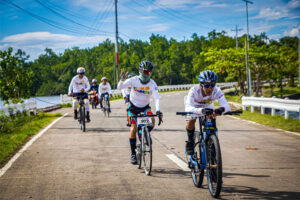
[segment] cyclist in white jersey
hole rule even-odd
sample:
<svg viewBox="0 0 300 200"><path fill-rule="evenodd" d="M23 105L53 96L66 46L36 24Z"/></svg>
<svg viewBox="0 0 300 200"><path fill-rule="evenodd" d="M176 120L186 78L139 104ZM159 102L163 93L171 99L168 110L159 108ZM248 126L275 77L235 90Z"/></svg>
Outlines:
<svg viewBox="0 0 300 200"><path fill-rule="evenodd" d="M152 113L150 105L149 107L151 95L153 96L156 108L156 113L162 117L162 113L160 111L160 103L157 84L150 78L153 67L152 63L148 61L142 61L139 66L139 75L131 78L125 81L125 73L124 68L121 72L121 76L122 78L118 84L118 90L125 89L131 86L130 97L130 101L128 107L128 121L131 122L130 134L129 141L131 149L131 163L136 164L137 162L135 150L136 146L136 136L137 130L136 119L130 117L134 114L137 114L142 112L147 115L153 114ZM149 128L149 132L154 128L155 122L154 118L152 118L152 122L153 126Z"/></svg>
<svg viewBox="0 0 300 200"><path fill-rule="evenodd" d="M189 92L184 101L185 105L185 112L192 112L196 114L203 114L204 110L210 109L214 109L214 101L217 99L221 107L217 109L212 114L214 117L220 115L224 112L227 112L231 110L229 105L223 93L220 88L216 87L217 75L213 72L209 70L206 70L201 72L198 78L200 84L191 88ZM186 152L189 156L194 154L194 139L195 124L197 117L192 115L187 118L187 124L186 128L188 137L188 140L186 144Z"/></svg>
<svg viewBox="0 0 300 200"><path fill-rule="evenodd" d="M126 105L129 101L130 94L131 90L131 87L127 87L129 88L122 89L122 95L125 102ZM128 79L133 77L136 76L134 73L132 73L127 76Z"/></svg>
<svg viewBox="0 0 300 200"><path fill-rule="evenodd" d="M84 77L85 70L82 66L77 69L77 73L78 75L74 77L73 78L69 86L68 95L71 96L72 96L73 93L73 103L74 115L74 119L76 119L78 118L77 113L78 115L77 106L79 98L78 95L84 95L84 101L87 113L86 118L88 123L89 121L90 123L89 104L87 91L90 90L90 85L87 77L85 75Z"/></svg>
<svg viewBox="0 0 300 200"><path fill-rule="evenodd" d="M111 112L110 107L109 97L111 96L111 87L109 83L108 84L107 79L108 78L104 77L100 80L103 82L99 85L99 89L98 89L100 96L99 94L100 105L100 109L104 108L103 107L102 103L103 101L104 96L107 95L108 109L109 112Z"/></svg>

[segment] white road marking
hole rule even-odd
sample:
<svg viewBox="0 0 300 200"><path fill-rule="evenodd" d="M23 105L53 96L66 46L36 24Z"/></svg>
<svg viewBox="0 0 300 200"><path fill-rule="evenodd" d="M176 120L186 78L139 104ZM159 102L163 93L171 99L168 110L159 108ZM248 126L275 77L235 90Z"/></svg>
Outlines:
<svg viewBox="0 0 300 200"><path fill-rule="evenodd" d="M18 158L21 154L25 151L40 137L50 128L57 122L69 113L65 113L64 115L55 120L45 128L42 130L37 134L28 142L12 157L4 167L0 169L0 177L4 175L6 172Z"/></svg>
<svg viewBox="0 0 300 200"><path fill-rule="evenodd" d="M166 154L166 156L176 164L184 171L190 171L190 169L186 166L188 165L176 156L173 154Z"/></svg>

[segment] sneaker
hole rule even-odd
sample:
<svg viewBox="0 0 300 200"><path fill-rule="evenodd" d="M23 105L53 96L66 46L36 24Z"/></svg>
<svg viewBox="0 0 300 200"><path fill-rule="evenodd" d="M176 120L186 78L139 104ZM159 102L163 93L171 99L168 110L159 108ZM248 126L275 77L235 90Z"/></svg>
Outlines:
<svg viewBox="0 0 300 200"><path fill-rule="evenodd" d="M131 164L137 164L137 159L135 154L131 154Z"/></svg>
<svg viewBox="0 0 300 200"><path fill-rule="evenodd" d="M189 155L193 155L194 153L194 141L186 141L186 153Z"/></svg>

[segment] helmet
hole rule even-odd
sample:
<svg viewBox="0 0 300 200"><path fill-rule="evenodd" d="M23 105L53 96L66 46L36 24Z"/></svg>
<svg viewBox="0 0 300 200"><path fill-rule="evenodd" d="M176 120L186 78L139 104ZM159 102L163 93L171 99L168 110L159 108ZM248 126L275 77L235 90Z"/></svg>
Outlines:
<svg viewBox="0 0 300 200"><path fill-rule="evenodd" d="M101 81L106 80L108 79L106 77L102 77Z"/></svg>
<svg viewBox="0 0 300 200"><path fill-rule="evenodd" d="M94 79L93 78L92 83L97 83L97 81L98 80Z"/></svg>
<svg viewBox="0 0 300 200"><path fill-rule="evenodd" d="M81 67L80 66L77 70L77 74L84 74L85 72L85 68Z"/></svg>
<svg viewBox="0 0 300 200"><path fill-rule="evenodd" d="M200 83L203 82L216 82L217 80L217 75L213 72L210 70L206 70L204 71L203 71L199 74L198 79Z"/></svg>
<svg viewBox="0 0 300 200"><path fill-rule="evenodd" d="M142 61L139 65L139 70L146 71L150 71L151 72L153 68L153 66L151 62L149 61Z"/></svg>
<svg viewBox="0 0 300 200"><path fill-rule="evenodd" d="M133 73L130 73L128 76L128 78L133 78L131 77L137 76Z"/></svg>

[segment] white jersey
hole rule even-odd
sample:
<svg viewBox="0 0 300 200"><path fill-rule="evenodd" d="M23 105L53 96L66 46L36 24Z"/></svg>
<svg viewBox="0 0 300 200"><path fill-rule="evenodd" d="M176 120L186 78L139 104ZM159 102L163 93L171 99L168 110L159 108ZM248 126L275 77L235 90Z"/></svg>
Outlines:
<svg viewBox="0 0 300 200"><path fill-rule="evenodd" d="M188 95L185 98L185 111L188 112L193 112L201 115L203 107L204 108L209 108L213 109L214 107L214 101L218 99L220 106L225 108L225 112L227 112L231 110L229 105L221 89L215 86L211 95L203 97L202 92L200 85L199 85L192 87L189 91Z"/></svg>
<svg viewBox="0 0 300 200"><path fill-rule="evenodd" d="M134 105L135 106L141 108L146 106L150 104L150 100L152 94L155 102L156 110L157 111L161 110L160 109L160 103L157 85L154 80L151 79L147 84L142 84L138 77L136 76L124 81L120 80L118 84L118 88L119 90L124 89L131 87L130 96L130 100Z"/></svg>
<svg viewBox="0 0 300 200"><path fill-rule="evenodd" d="M98 88L99 94L107 93L111 94L111 87L109 83L108 82L104 85L102 82L99 86L99 90Z"/></svg>
<svg viewBox="0 0 300 200"><path fill-rule="evenodd" d="M131 91L131 87L129 87L125 89L122 89L122 92L123 98L127 97L127 95L129 95Z"/></svg>
<svg viewBox="0 0 300 200"><path fill-rule="evenodd" d="M69 94L74 93L78 93L82 92L79 90L84 89L85 93L86 92L89 90L90 90L90 85L87 77L85 76L84 75L82 79L81 80L77 74L72 80L69 86Z"/></svg>

